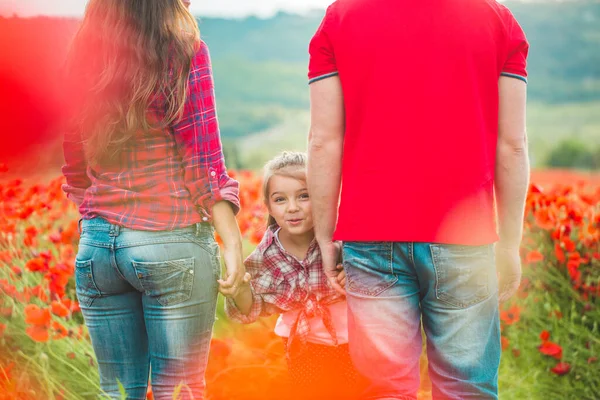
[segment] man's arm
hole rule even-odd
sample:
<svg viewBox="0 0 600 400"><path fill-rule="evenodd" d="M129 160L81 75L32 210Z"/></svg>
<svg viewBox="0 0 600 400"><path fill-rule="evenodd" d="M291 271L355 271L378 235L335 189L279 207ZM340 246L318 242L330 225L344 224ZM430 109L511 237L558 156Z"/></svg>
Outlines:
<svg viewBox="0 0 600 400"><path fill-rule="evenodd" d="M333 234L337 220L337 214L340 190L345 122L344 104L341 83L338 76L333 76L315 82L310 85L311 113L311 125L309 137L308 156L308 185L315 224L315 234L322 253L324 270L336 290L344 292L336 278L339 272L336 268L340 250L338 244L333 243Z"/></svg>
<svg viewBox="0 0 600 400"><path fill-rule="evenodd" d="M495 180L495 189L499 221L499 231L500 241L497 246L497 265L500 276L500 300L504 301L511 297L518 288L521 276L521 263L519 253L519 248L522 236L524 211L529 181L529 164L526 129L526 83L521 80L510 77L500 77L499 84L499 122Z"/></svg>

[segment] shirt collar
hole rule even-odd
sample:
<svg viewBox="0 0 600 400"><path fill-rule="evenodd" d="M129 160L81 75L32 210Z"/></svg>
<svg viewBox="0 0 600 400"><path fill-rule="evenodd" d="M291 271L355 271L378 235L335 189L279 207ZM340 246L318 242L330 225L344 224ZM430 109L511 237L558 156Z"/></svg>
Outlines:
<svg viewBox="0 0 600 400"><path fill-rule="evenodd" d="M256 248L262 255L267 250L274 241L275 239L275 233L279 228L280 227L276 224L275 224L268 226L265 233L261 241L257 246Z"/></svg>
<svg viewBox="0 0 600 400"><path fill-rule="evenodd" d="M273 224L268 227L261 241L256 248L260 253L264 255L265 251L277 240L278 240L276 236L278 230L281 229L277 224ZM308 252L309 254L313 251L315 247L319 247L317 243L316 238L314 238L309 247ZM282 247L280 250L285 251Z"/></svg>

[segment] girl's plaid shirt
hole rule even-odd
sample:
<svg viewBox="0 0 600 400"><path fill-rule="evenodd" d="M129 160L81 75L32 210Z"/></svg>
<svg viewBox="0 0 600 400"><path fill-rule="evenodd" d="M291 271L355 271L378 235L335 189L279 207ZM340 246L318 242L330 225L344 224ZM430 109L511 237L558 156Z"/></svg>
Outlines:
<svg viewBox="0 0 600 400"><path fill-rule="evenodd" d="M252 275L250 286L252 291L253 303L250 313L246 316L241 313L232 298L228 298L225 304L226 313L232 320L242 323L253 323L261 316L269 316L273 314L296 310L300 311L297 319L292 328L288 342L288 357L291 352L302 349L302 345L305 344L310 330L309 319L316 316L321 317L325 326L331 335L334 343L337 344L337 336L331 318L328 305L343 300L343 296L339 294L331 287L323 270L320 249L315 239L311 244L306 257L302 262L287 252L280 245L274 236L278 226L271 226L267 230L261 242L245 261L246 270Z"/></svg>

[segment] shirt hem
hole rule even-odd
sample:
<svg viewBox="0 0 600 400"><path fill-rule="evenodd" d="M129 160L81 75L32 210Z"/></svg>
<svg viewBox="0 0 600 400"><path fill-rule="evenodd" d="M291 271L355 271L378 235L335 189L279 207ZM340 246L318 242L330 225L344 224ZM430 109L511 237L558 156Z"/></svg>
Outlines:
<svg viewBox="0 0 600 400"><path fill-rule="evenodd" d="M526 83L528 83L527 77L525 77L521 75L516 74L507 72L503 72L502 71L501 76L504 76L513 78L521 80Z"/></svg>
<svg viewBox="0 0 600 400"><path fill-rule="evenodd" d="M337 72L334 72L322 75L309 79L308 85L309 83L309 85L316 82L335 76L339 75L339 72L335 71Z"/></svg>

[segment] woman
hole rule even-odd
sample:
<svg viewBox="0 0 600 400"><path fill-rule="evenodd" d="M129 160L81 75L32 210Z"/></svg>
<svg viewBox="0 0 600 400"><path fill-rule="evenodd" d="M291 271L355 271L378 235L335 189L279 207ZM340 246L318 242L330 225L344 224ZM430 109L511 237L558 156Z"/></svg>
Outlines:
<svg viewBox="0 0 600 400"><path fill-rule="evenodd" d="M228 177L224 163L215 109L213 81L208 48L200 41L197 24L182 0L90 0L80 29L75 38L68 60L69 122L64 144L66 164L62 169L67 181L63 191L78 205L82 217L80 245L76 261L76 285L78 297L98 362L102 389L110 398L120 398L119 382L125 387L129 399L145 399L150 372L155 399L171 399L174 390L182 384L182 398L203 399L204 379L219 287L225 295L235 295L245 273L241 251L241 236L234 216L239 208L238 183ZM227 281L220 280L219 248L214 239L214 228L223 240Z"/></svg>

